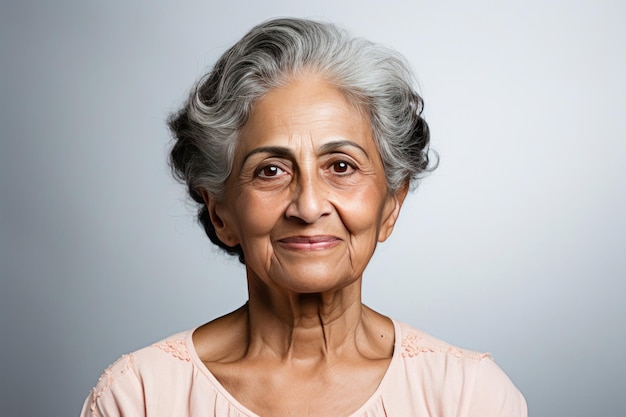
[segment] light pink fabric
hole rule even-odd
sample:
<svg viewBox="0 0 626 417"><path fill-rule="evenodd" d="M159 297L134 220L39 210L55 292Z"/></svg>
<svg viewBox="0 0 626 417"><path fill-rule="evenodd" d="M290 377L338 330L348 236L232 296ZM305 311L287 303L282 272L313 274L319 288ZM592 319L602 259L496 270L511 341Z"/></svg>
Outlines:
<svg viewBox="0 0 626 417"><path fill-rule="evenodd" d="M405 324L394 321L396 341L392 361L376 392L350 417L381 417L386 416L409 417L527 417L526 403L522 395L489 355L460 349L443 342ZM190 330L173 336L131 354L123 356L106 370L86 400L80 417L186 417L258 417L232 397L202 363L194 350Z"/></svg>

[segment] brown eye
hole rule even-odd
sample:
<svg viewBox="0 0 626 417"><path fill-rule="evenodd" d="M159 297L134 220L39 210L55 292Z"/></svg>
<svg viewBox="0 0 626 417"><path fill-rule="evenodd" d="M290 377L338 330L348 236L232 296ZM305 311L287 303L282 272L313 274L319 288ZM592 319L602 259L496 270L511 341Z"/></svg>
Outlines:
<svg viewBox="0 0 626 417"><path fill-rule="evenodd" d="M349 172L350 170L351 172L352 167L351 165L344 161L338 161L332 164L332 166L334 173L340 174L344 174Z"/></svg>
<svg viewBox="0 0 626 417"><path fill-rule="evenodd" d="M261 177L267 178L274 177L281 175L284 171L278 167L274 165L269 165L264 167L259 170L258 175Z"/></svg>

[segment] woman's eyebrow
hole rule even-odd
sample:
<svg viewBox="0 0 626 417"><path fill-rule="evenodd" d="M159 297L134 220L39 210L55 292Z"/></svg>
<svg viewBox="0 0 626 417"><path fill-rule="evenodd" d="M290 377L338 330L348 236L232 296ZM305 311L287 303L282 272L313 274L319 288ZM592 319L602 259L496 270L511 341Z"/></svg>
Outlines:
<svg viewBox="0 0 626 417"><path fill-rule="evenodd" d="M256 148L247 153L244 158L241 165L243 166L247 159L255 154L262 153L267 153L277 157L293 159L293 154L290 149L285 147L273 146L267 146L263 147Z"/></svg>
<svg viewBox="0 0 626 417"><path fill-rule="evenodd" d="M289 148L277 146L266 146L262 147L256 148L246 154L241 164L242 167L251 156L260 153L265 153L282 158L294 159L294 156L292 152ZM323 144L319 149L319 153L321 154L334 152L342 148L347 146L356 148L362 152L367 158L369 161L369 155L361 145L349 140L337 140L339 141L334 141Z"/></svg>
<svg viewBox="0 0 626 417"><path fill-rule="evenodd" d="M370 159L368 154L364 148L358 144L352 141L348 140L337 140L339 141L334 141L326 143L319 148L320 153L331 153L336 151L342 148L347 146L356 148L362 152L366 156L368 160Z"/></svg>

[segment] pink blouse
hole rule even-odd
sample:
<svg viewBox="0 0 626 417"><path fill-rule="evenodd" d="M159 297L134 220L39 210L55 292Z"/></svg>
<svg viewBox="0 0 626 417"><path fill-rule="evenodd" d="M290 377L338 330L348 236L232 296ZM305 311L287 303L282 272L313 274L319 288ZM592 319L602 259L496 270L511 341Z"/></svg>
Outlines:
<svg viewBox="0 0 626 417"><path fill-rule="evenodd" d="M428 417L527 417L526 403L523 396L488 354L466 351L443 342L405 324L395 321L395 347L391 362L375 393L349 417L417 416ZM218 417L259 417L240 403L222 386L201 361L194 348L192 340L193 329L172 336L138 351L121 357L105 371L84 403L81 417Z"/></svg>

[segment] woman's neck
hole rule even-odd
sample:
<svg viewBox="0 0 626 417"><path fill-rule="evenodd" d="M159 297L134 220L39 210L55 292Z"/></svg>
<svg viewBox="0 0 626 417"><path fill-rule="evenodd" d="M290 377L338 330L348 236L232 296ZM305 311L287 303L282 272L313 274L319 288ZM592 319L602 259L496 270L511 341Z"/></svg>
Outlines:
<svg viewBox="0 0 626 417"><path fill-rule="evenodd" d="M391 320L362 305L359 298L344 291L334 294L313 294L288 297L271 296L251 290L249 302L238 310L204 325L195 331L193 337L195 348L204 364L225 389L246 407L259 415L350 415L370 398L380 384L390 365L395 337L394 327Z"/></svg>
<svg viewBox="0 0 626 417"><path fill-rule="evenodd" d="M249 333L247 356L268 355L282 361L294 361L313 365L358 353L379 357L388 355L390 346L387 342L381 348L381 332L389 331L389 326L384 330L384 318L361 304L360 280L333 292L310 294L294 294L274 291L263 284L249 285L248 319Z"/></svg>
<svg viewBox="0 0 626 417"><path fill-rule="evenodd" d="M249 301L244 306L197 329L193 334L194 345L201 359L206 363L231 363L249 360L307 366L330 365L336 360L371 359L391 358L395 338L393 325L390 319L361 304L360 283L356 283L354 287L348 286L338 291L319 294L282 294L257 285L249 285Z"/></svg>

